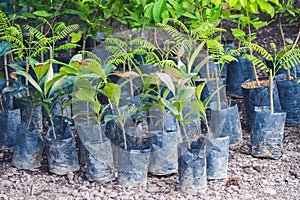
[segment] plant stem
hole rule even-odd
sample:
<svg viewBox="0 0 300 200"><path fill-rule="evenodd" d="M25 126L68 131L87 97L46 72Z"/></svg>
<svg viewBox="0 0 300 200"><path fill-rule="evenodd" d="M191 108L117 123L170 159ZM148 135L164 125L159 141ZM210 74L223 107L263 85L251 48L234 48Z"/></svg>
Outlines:
<svg viewBox="0 0 300 200"><path fill-rule="evenodd" d="M205 123L207 130L207 134L209 140L211 135L210 131L207 119L206 119Z"/></svg>
<svg viewBox="0 0 300 200"><path fill-rule="evenodd" d="M291 51L294 50L294 49L296 46L300 37L300 29L299 29L297 37L291 50ZM291 80L291 76L290 69L291 68L287 67L287 76L288 80Z"/></svg>
<svg viewBox="0 0 300 200"><path fill-rule="evenodd" d="M49 118L51 125L53 133L53 136L55 140L57 139L54 127L54 123L53 120L52 115L53 114L49 113Z"/></svg>
<svg viewBox="0 0 300 200"><path fill-rule="evenodd" d="M209 62L210 61L206 62L206 70L207 76L207 80L210 81L210 71L209 66ZM207 50L206 53L208 57L209 55L209 51L207 46Z"/></svg>
<svg viewBox="0 0 300 200"><path fill-rule="evenodd" d="M102 134L102 130L101 123L97 120L98 127L98 131L100 142L101 144L103 141Z"/></svg>
<svg viewBox="0 0 300 200"><path fill-rule="evenodd" d="M189 149L191 149L190 139L189 139L186 129L185 124L182 122L180 122L181 125L185 136L187 140L188 148Z"/></svg>
<svg viewBox="0 0 300 200"><path fill-rule="evenodd" d="M215 74L216 89L217 95L218 110L221 110L221 102L220 98L219 85L219 79L216 67L214 70Z"/></svg>
<svg viewBox="0 0 300 200"><path fill-rule="evenodd" d="M124 145L124 149L127 149L127 143L125 129L124 124L121 125L123 135Z"/></svg>
<svg viewBox="0 0 300 200"><path fill-rule="evenodd" d="M270 75L269 79L270 89L270 113L274 113L274 109L273 98L273 86L274 88L273 83L272 69L270 69Z"/></svg>
<svg viewBox="0 0 300 200"><path fill-rule="evenodd" d="M27 126L27 131L29 131L30 125L32 120L34 109L33 105L30 110L30 114Z"/></svg>
<svg viewBox="0 0 300 200"><path fill-rule="evenodd" d="M82 60L84 60L84 53L86 46L86 41L87 39L86 34L86 29L83 33L83 39L82 52Z"/></svg>
<svg viewBox="0 0 300 200"><path fill-rule="evenodd" d="M8 63L7 59L7 55L5 52L4 57L4 66L5 70L6 84L7 88L9 86L9 82L8 79L9 81L8 69L7 65Z"/></svg>
<svg viewBox="0 0 300 200"><path fill-rule="evenodd" d="M279 27L282 40L284 48L286 46L285 42L285 38L282 26L282 22L281 21L282 14L281 13L278 19Z"/></svg>
<svg viewBox="0 0 300 200"><path fill-rule="evenodd" d="M89 104L90 103L86 102L87 116L86 115L87 119L87 124L89 127Z"/></svg>
<svg viewBox="0 0 300 200"><path fill-rule="evenodd" d="M2 94L0 94L0 102L2 111L4 111L4 108L2 98Z"/></svg>
<svg viewBox="0 0 300 200"><path fill-rule="evenodd" d="M130 88L130 94L132 98L134 96L133 85L132 79L129 80ZM132 70L131 65L129 60L127 60L128 68L130 73Z"/></svg>
<svg viewBox="0 0 300 200"><path fill-rule="evenodd" d="M259 78L258 77L256 68L254 64L253 65L253 71L255 76L255 80L256 80L258 86L260 86ZM252 43L251 36L251 26L252 25L248 24L248 28L249 40L250 45ZM253 53L252 48L250 48L250 54L252 57Z"/></svg>
<svg viewBox="0 0 300 200"><path fill-rule="evenodd" d="M28 74L29 70L29 67L28 58L26 55L25 61L26 65L25 63L26 67L26 71ZM29 96L31 96L29 94L29 90L27 86L26 91L26 95ZM28 86L28 79L25 79L25 85Z"/></svg>

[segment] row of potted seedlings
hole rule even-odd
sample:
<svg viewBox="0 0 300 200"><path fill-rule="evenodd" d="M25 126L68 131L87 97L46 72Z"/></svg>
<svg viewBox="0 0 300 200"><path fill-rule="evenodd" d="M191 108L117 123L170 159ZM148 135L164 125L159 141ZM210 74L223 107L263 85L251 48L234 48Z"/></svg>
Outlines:
<svg viewBox="0 0 300 200"><path fill-rule="evenodd" d="M170 34L173 40L167 41L163 50L140 37L133 38L124 36L106 39L106 49L112 54L104 65L97 56L87 52L74 56L68 64L53 59L53 49L49 48L50 59L41 63L30 57L25 58L25 68L11 64L12 73L5 67L6 74L13 78L9 80L7 75L5 80L6 88L1 92L1 108L15 108L13 98L21 99L23 103L16 112L21 110L22 114L13 114L7 118L1 117L4 125L9 125L7 129L16 134L13 158L13 165L21 169L39 168L43 149L48 160L50 172L62 175L79 169L73 124L80 140L80 160L86 167L86 177L92 181L106 181L115 179L115 169L120 183L126 185L145 184L148 172L157 175L164 175L178 172L180 189L185 192L194 194L206 188L206 179L226 178L229 145L234 150L242 144L242 133L237 106L233 101L227 101L224 94L225 88L220 81L220 71L210 68L209 61L216 60L217 65L212 68L218 68L226 63L236 60L233 56L246 50L260 49L252 43L244 42L244 49L237 49L226 55L222 44L210 38L213 33L210 26L204 25L201 34L194 36L192 31L185 34L174 31L172 26L160 24L160 27ZM251 119L251 151L252 155L279 158L281 145L277 146L271 139L267 141L262 137L257 137L266 121L261 120L261 115L257 114ZM288 60L299 48L294 44L292 49L287 49L287 53L279 53L280 59L266 56L276 66L286 64L288 71L292 63L299 63L299 56L292 61ZM253 113L255 106L272 106L268 100L266 104L261 104L262 100L256 95L248 94L251 98L246 97L248 90L243 87L244 100L254 104L246 107L247 116ZM263 66L252 54L246 54L246 58L252 61L254 66ZM72 115L74 121L67 118L63 109L72 106ZM41 130L43 116L42 107L46 117L45 136ZM282 141L284 123L277 123L281 129L276 137ZM270 99L270 92L268 86L263 88L264 98ZM61 66L58 73L53 70L54 63ZM201 134L201 123L206 126L206 134ZM275 100L275 111L280 111L280 104ZM260 147L274 148L268 153ZM205 70L204 75L199 74L200 69ZM3 54L7 54L10 50L3 50ZM285 121L284 113L281 118ZM202 59L199 55L206 55ZM209 106L209 120L207 115ZM271 132L267 130L263 134Z"/></svg>

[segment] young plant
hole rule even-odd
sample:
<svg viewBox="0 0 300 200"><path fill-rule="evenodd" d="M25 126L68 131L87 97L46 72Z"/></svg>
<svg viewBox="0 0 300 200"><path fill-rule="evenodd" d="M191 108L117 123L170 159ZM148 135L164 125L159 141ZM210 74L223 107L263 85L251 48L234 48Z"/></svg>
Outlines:
<svg viewBox="0 0 300 200"><path fill-rule="evenodd" d="M273 43L269 44L273 50L274 54L272 56L272 53L267 51L266 49L259 45L253 43L245 42L244 43L246 48L250 48L257 53L256 55L250 54L245 53L243 56L244 57L251 61L252 61L253 65L266 72L269 72L269 69L264 61L258 56L260 55L261 56L272 63L272 67L274 70L272 75L274 77L280 68L284 68L287 70L288 80L291 80L290 68L294 67L298 64L300 63L300 50L298 45L294 44L288 45L277 51L277 46ZM236 50L235 52L240 53L240 50ZM298 74L294 74L294 77L297 77L297 75ZM296 73L296 69L295 72Z"/></svg>
<svg viewBox="0 0 300 200"><path fill-rule="evenodd" d="M125 124L128 119L138 111L138 108L134 105L129 106L124 110L121 113L121 110L119 106L119 104L121 96L121 90L122 84L121 86L117 84L113 83L107 83L104 88L103 90L105 95L110 99L111 103L111 107L116 110L116 114L115 114L110 117L113 117L117 121L121 128L123 136L124 148L125 149L127 149L127 144L125 128ZM112 104L113 102L114 106Z"/></svg>
<svg viewBox="0 0 300 200"><path fill-rule="evenodd" d="M128 71L130 74L134 69L138 73L143 83L144 82L143 77L144 77L139 67L139 63L135 56L141 56L143 61L141 62L145 62L143 59L144 55L146 57L147 53L156 49L156 48L153 44L141 37L137 37L131 34L127 35L121 34L123 35L115 35L114 37L110 37L105 40L106 48L112 55L107 58L107 62L116 65L116 66L121 65L122 67L122 71L124 72ZM130 95L134 97L134 86L131 79L130 82Z"/></svg>
<svg viewBox="0 0 300 200"><path fill-rule="evenodd" d="M53 70L52 63L56 61L50 59L48 62L40 63L30 58L30 65L34 72L34 75L32 75L26 71L26 69L12 65L16 70L13 74L14 78L17 75L23 76L28 82L31 88L37 95L41 105L44 107L48 115L50 123L52 128L54 139L56 139L56 135L55 132L52 112L59 101L64 97L57 94L60 90L63 90L74 84L75 78L73 77L65 76L61 74L55 74Z"/></svg>
<svg viewBox="0 0 300 200"><path fill-rule="evenodd" d="M84 102L86 105L83 107L78 106L74 106L74 111L77 111L73 118L81 117L85 118L88 126L91 120L96 121L98 129L100 141L101 142L103 141L102 136L101 124L108 119L105 115L107 107L108 109L109 104L104 105L99 98L99 95L103 95L103 89L107 83L109 74L113 71L115 67L109 64L103 65L97 59L96 55L90 53L89 55L94 58L87 57L83 62L81 55L80 54L77 62L75 59L71 60L71 67L67 65L62 67L59 73L69 76L73 76L77 79L74 85L74 89L75 88L73 100L74 105L78 105L77 102Z"/></svg>
<svg viewBox="0 0 300 200"><path fill-rule="evenodd" d="M189 29L186 25L179 21L170 19L172 20L169 21L174 23L174 25L164 24L159 24L157 25L168 33L169 33L173 40L169 40L164 43L165 47L166 53L165 59L169 60L169 56L174 56L172 57L178 61L177 67L181 68L181 71L188 74L193 73L198 73L200 69L205 65L207 73L208 80L210 80L209 60L216 60L220 64L224 65L226 62L230 62L236 59L231 55L226 53L223 46L219 41L219 36L213 37L216 33L226 31L223 29L214 27L214 24L207 22L202 22L200 26L196 28ZM200 56L205 57L200 61L196 60ZM183 31L178 30L176 26L180 27ZM221 66L219 73L221 73L222 68ZM186 65L182 63L186 61Z"/></svg>

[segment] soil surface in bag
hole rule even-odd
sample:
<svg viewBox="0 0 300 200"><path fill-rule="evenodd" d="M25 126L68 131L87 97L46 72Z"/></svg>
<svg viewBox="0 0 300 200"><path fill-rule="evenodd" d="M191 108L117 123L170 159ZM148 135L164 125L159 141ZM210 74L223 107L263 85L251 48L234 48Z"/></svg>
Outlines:
<svg viewBox="0 0 300 200"><path fill-rule="evenodd" d="M79 170L78 156L76 150L76 144L74 134L69 124L63 121L61 117L56 117L54 120L56 139L54 139L53 134L52 127L48 126L45 148L48 148L48 155L47 155L49 167L50 172L60 175L64 175L71 171L75 171Z"/></svg>
<svg viewBox="0 0 300 200"><path fill-rule="evenodd" d="M284 130L286 114L285 112L277 113L268 113L269 107L255 107L255 117L251 128L250 137L250 152L252 156L259 157L263 157L277 159L281 156L283 138L284 136Z"/></svg>
<svg viewBox="0 0 300 200"><path fill-rule="evenodd" d="M32 131L27 131L27 127L26 123L22 123L22 124L18 126L16 138L16 142L13 155L12 164L14 166L18 168L19 169L34 169L40 167L43 155L44 140L39 129L31 128Z"/></svg>

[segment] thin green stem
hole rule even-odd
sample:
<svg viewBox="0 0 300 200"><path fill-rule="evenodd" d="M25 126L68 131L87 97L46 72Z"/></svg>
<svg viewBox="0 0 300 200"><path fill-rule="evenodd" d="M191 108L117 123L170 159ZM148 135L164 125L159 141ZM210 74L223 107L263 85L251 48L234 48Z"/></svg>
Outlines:
<svg viewBox="0 0 300 200"><path fill-rule="evenodd" d="M191 146L189 136L188 136L184 122L179 123L181 124L182 128L182 129L187 140L188 148L189 149L191 149Z"/></svg>

